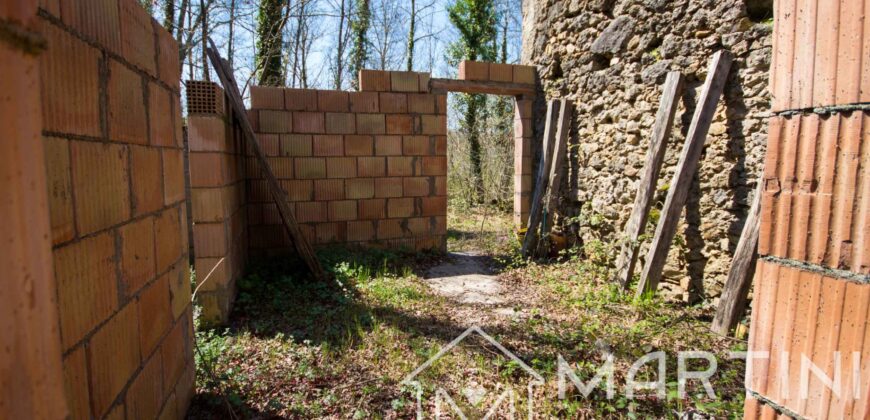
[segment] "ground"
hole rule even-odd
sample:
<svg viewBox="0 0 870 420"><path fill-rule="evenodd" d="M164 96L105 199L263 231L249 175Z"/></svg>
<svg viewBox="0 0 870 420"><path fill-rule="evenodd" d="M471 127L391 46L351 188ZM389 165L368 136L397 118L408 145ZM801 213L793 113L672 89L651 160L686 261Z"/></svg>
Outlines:
<svg viewBox="0 0 870 420"><path fill-rule="evenodd" d="M653 299L634 301L606 280L612 251L605 244L592 244L565 253L558 261L530 262L518 258L509 215L492 210L467 209L449 216L448 251L461 254L411 254L383 251L322 250L319 256L343 286L335 287L310 281L296 262L276 259L255 262L241 283L238 300L229 327L215 330L201 329L197 332L197 391L190 418L414 418L417 408L416 387L402 381L474 325L500 345L488 341L476 330L415 377L421 391L421 407L430 419L440 394L440 410L453 416L451 401L470 418L482 418L492 406L498 418L507 418L512 405L523 419L531 401L537 418L676 417L702 413L720 418L742 416L744 362L726 358L730 350L745 350L745 342L709 334L710 312L696 307L676 306ZM642 391L632 400L625 396L626 373L638 357L653 351L665 351L667 379L662 399L651 391ZM682 350L710 350L718 358L718 369L711 379L717 398L709 398L698 380L689 381L685 398L679 398L676 353ZM615 396L608 399L604 380L585 397L566 379L564 398L559 398L559 359L580 381L590 380L609 357L613 357ZM651 362L635 380L652 380L656 377ZM691 370L706 370L707 360L689 362ZM525 366L542 376L545 383L528 388L536 380Z"/></svg>

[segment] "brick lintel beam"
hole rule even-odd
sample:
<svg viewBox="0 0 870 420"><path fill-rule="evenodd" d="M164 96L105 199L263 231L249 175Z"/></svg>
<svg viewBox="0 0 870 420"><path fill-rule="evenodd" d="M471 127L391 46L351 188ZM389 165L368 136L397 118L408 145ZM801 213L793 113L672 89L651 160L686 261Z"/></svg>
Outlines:
<svg viewBox="0 0 870 420"><path fill-rule="evenodd" d="M535 85L507 82L483 81L477 81L450 79L433 78L429 82L429 86L431 93L436 93L441 94L449 92L453 92L515 96L522 96L528 98L534 97L536 93Z"/></svg>

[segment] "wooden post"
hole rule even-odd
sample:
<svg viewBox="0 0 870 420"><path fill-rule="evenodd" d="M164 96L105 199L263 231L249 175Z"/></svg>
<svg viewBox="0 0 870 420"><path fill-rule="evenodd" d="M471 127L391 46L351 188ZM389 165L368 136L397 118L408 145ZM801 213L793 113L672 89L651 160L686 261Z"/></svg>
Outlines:
<svg viewBox="0 0 870 420"><path fill-rule="evenodd" d="M679 98L682 90L682 75L678 72L670 72L667 76L660 101L660 105L653 128L650 144L646 158L646 164L638 186L638 190L631 214L625 226L622 246L616 262L616 275L614 279L626 288L631 280L638 257L640 247L639 238L645 229L653 198L667 147L667 142L671 133Z"/></svg>
<svg viewBox="0 0 870 420"><path fill-rule="evenodd" d="M656 233L646 258L646 264L638 286L637 295L641 296L648 292L653 292L657 289L672 241L676 231L678 222L687 198L689 188L702 152L707 133L728 76L733 56L727 51L722 50L716 53L711 60L705 81L673 179L671 183L661 217L657 225Z"/></svg>
<svg viewBox="0 0 870 420"><path fill-rule="evenodd" d="M544 203L545 214L541 216L544 223L544 228L542 231L542 237L546 237L552 227L550 223L547 223L547 219L555 206L555 201L558 195L567 150L568 136L572 113L572 105L570 101L564 99L560 101L560 109L557 130L555 136L555 144L553 150L554 155L552 159L553 162L549 171L549 182L546 191Z"/></svg>
<svg viewBox="0 0 870 420"><path fill-rule="evenodd" d="M232 110L241 126L242 132L255 157L259 164L260 168L266 177L270 192L278 208L279 214L287 231L291 238L297 251L317 281L324 281L327 277L314 252L298 225L288 202L287 195L281 188L259 144L256 140L256 136L245 111L243 101L231 69L226 61L221 58L213 42L209 39L209 46L207 54L229 97Z"/></svg>
<svg viewBox="0 0 870 420"><path fill-rule="evenodd" d="M757 250L760 222L760 206L764 182L763 177L758 178L759 185L755 193L750 211L748 215L733 257L725 287L722 293L717 311L711 326L711 330L722 335L727 335L736 325L746 306L746 300L753 275L758 254Z"/></svg>
<svg viewBox="0 0 870 420"><path fill-rule="evenodd" d="M550 166L554 142L556 122L556 100L549 100L547 109L542 152L537 177L534 188L528 224L522 247L522 255L527 256L535 247L537 239L537 229L541 219L543 195L549 173L548 169Z"/></svg>

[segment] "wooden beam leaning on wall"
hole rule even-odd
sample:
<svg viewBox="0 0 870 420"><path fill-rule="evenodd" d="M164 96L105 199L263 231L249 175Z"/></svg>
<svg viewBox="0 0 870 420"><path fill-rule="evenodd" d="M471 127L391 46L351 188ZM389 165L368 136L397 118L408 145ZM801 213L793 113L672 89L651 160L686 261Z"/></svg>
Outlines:
<svg viewBox="0 0 870 420"><path fill-rule="evenodd" d="M658 112L654 124L649 148L646 157L646 162L630 217L625 225L621 249L616 262L616 273L614 278L623 288L627 288L632 278L640 249L640 237L645 230L660 172L671 133L680 96L682 92L682 76L680 72L670 72L667 76L663 89Z"/></svg>
<svg viewBox="0 0 870 420"><path fill-rule="evenodd" d="M210 38L207 54L229 97L234 113L240 124L245 139L253 151L262 171L266 176L271 194L278 208L280 216L286 229L292 240L297 251L317 281L325 281L327 277L312 248L302 232L289 205L287 196L278 183L270 166L259 144L256 140L256 136L245 111L244 104L232 71L228 64L219 54L213 42Z"/></svg>
<svg viewBox="0 0 870 420"><path fill-rule="evenodd" d="M549 177L557 131L557 127L561 125L556 118L562 119L565 115L557 114L557 107L561 108L562 100L553 99L548 102L545 125L543 143L539 168L533 191L530 213L529 219L521 250L524 257L528 256L536 249L538 238L538 228L541 220L543 208L543 200Z"/></svg>
<svg viewBox="0 0 870 420"><path fill-rule="evenodd" d="M679 161L674 174L655 234L645 261L645 265L636 294L639 297L656 291L679 220L688 195L688 191L697 168L706 138L707 133L728 76L732 60L730 52L722 50L712 56L705 82L695 110Z"/></svg>
<svg viewBox="0 0 870 420"><path fill-rule="evenodd" d="M567 150L568 136L572 115L572 103L566 99L562 99L560 103L559 118L555 138L556 143L553 148L553 155L551 168L549 170L548 184L546 190L544 201L544 213L541 218L543 224L542 229L541 238L546 239L552 227L552 219L551 215L556 203L558 196ZM535 251L536 254L540 252L540 245ZM539 244L545 242L543 239Z"/></svg>
<svg viewBox="0 0 870 420"><path fill-rule="evenodd" d="M711 328L713 332L726 336L736 325L745 309L747 296L753 275L758 255L758 244L760 224L760 205L764 182L763 178L759 175L758 180L759 185L756 189L754 198L732 260L729 272Z"/></svg>

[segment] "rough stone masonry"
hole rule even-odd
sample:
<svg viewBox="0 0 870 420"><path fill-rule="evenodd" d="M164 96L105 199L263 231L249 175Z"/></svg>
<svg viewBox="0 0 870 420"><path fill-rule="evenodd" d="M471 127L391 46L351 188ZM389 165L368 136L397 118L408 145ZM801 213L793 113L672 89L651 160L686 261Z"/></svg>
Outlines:
<svg viewBox="0 0 870 420"><path fill-rule="evenodd" d="M675 69L684 73L686 84L659 183L656 208L661 207L679 155L710 58L715 50L728 49L736 56L726 88L707 138L705 150L667 266L661 290L670 296L689 301L719 296L751 201L763 160L766 137L765 119L769 110L768 73L771 53L772 3L754 0L523 0L523 63L537 65L546 97L568 97L576 104L572 126L568 184L571 190L563 192L563 226L584 243L599 240L616 243L631 211L663 82L667 72ZM653 233L657 214L654 210L646 231Z"/></svg>

